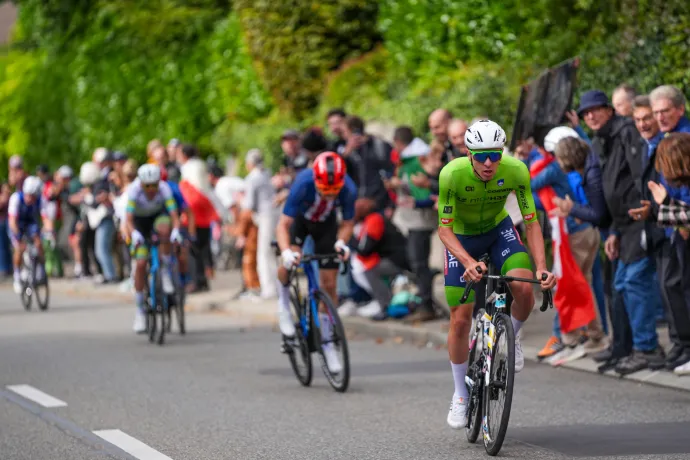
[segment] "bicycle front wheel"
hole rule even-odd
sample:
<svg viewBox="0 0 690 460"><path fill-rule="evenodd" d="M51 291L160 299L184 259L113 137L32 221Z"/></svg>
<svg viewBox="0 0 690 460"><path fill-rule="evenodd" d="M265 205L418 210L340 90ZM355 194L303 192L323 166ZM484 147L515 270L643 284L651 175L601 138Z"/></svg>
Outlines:
<svg viewBox="0 0 690 460"><path fill-rule="evenodd" d="M483 403L483 436L485 448L489 455L494 456L500 451L506 435L509 421L512 402L515 368L515 336L510 317L503 313L496 313L493 320L494 331L492 343L488 355L491 359L487 370L490 372L489 385L484 388Z"/></svg>
<svg viewBox="0 0 690 460"><path fill-rule="evenodd" d="M300 319L305 318L305 314L301 298L298 294L297 290L293 287L290 295L291 313L295 330L295 336L291 338L284 337L284 350L288 354L292 369L299 382L304 386L310 386L313 375L311 356L308 343Z"/></svg>
<svg viewBox="0 0 690 460"><path fill-rule="evenodd" d="M483 329L481 319L485 313L485 309L480 309L475 318L474 326L472 330L467 373L467 383L469 397L468 404L468 424L466 428L466 434L468 442L475 443L478 437L481 426L482 408L482 397L484 386L484 378L483 367L484 363L483 352Z"/></svg>
<svg viewBox="0 0 690 460"><path fill-rule="evenodd" d="M332 388L338 392L345 392L349 385L350 374L349 351L344 328L333 302L327 294L318 290L314 298L321 307L319 313L319 328L314 328L314 335L321 359L323 371Z"/></svg>
<svg viewBox="0 0 690 460"><path fill-rule="evenodd" d="M50 294L49 289L49 283L47 273L44 265L35 265L34 276L34 293L40 310L44 311L48 309L49 298Z"/></svg>

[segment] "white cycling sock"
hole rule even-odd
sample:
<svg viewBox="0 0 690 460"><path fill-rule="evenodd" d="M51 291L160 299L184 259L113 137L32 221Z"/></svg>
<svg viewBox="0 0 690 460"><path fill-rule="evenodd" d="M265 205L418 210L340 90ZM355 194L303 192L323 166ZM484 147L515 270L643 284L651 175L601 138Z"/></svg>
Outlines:
<svg viewBox="0 0 690 460"><path fill-rule="evenodd" d="M516 337L524 322L522 321L517 320L514 316L511 315L511 320L513 327L515 335Z"/></svg>
<svg viewBox="0 0 690 460"><path fill-rule="evenodd" d="M278 282L279 286L278 291L278 296L279 312L284 311L290 311L290 300L289 285L285 286Z"/></svg>
<svg viewBox="0 0 690 460"><path fill-rule="evenodd" d="M469 395L465 382L465 378L467 371L468 365L468 361L463 362L465 363L457 364L451 362L451 365L454 381L455 390L453 399L462 398L465 400L467 399Z"/></svg>
<svg viewBox="0 0 690 460"><path fill-rule="evenodd" d="M144 308L144 302L145 296L144 292L140 292L138 290L135 294L135 299L136 305L139 310L143 312Z"/></svg>

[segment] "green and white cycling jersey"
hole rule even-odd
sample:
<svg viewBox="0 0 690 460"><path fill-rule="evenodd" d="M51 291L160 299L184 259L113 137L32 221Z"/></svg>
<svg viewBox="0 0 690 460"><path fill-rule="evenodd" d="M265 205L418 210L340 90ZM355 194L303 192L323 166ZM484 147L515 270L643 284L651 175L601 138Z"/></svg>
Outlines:
<svg viewBox="0 0 690 460"><path fill-rule="evenodd" d="M514 157L504 155L493 179L487 182L480 180L474 172L470 159L466 157L453 160L442 169L439 179L439 195L438 202L439 226L452 228L455 234L464 235L478 235L486 233L498 226L509 214L504 208L507 198L511 192L515 191L520 210L526 223L534 222L537 218L530 183L530 174L525 164Z"/></svg>

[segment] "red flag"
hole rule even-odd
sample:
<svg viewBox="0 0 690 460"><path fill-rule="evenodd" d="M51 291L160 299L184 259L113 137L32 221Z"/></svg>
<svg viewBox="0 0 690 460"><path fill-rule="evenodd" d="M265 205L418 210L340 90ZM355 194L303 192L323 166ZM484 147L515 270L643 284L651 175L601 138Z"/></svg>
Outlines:
<svg viewBox="0 0 690 460"><path fill-rule="evenodd" d="M220 220L220 219L212 203L206 195L195 187L189 182L185 180L182 180L179 185L182 194L187 204L194 216L196 226L200 228L209 228L212 222Z"/></svg>
<svg viewBox="0 0 690 460"><path fill-rule="evenodd" d="M566 333L585 326L596 319L596 315L593 298L590 287L572 254L569 241L565 219L558 217L550 217L549 221L552 229L553 255L553 267L552 271L559 281L555 289L554 304L559 313L561 330ZM557 196L552 187L548 186L537 191L540 200L547 213L554 209L553 198ZM551 157L536 161L531 165L530 172L532 179L556 159Z"/></svg>

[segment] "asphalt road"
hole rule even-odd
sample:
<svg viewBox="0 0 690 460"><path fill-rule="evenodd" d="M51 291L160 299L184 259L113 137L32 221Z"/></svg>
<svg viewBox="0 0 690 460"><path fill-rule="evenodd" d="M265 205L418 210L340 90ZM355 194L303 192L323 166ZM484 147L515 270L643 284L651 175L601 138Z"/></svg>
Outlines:
<svg viewBox="0 0 690 460"><path fill-rule="evenodd" d="M463 432L452 431L444 422L453 388L446 351L354 339L351 344L353 374L349 393L335 394L318 370L312 388L302 388L292 375L286 357L278 352L278 336L269 325L254 325L248 319L214 314L190 314L188 336L172 336L164 347L149 345L145 338L131 334L132 308L119 301L95 297L54 297L50 312L23 311L15 294L0 289L0 459L5 460L136 458L141 460L184 459L472 459L485 457L482 444L467 445ZM518 376L510 428L501 456L505 458L536 459L594 458L685 459L690 455L690 394L563 369L553 369L528 363Z"/></svg>

